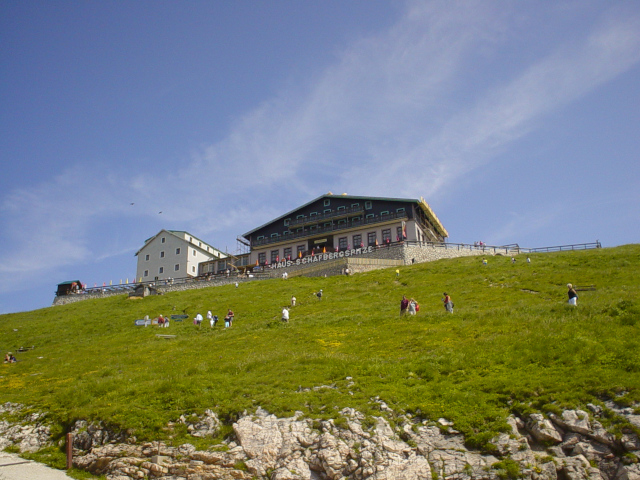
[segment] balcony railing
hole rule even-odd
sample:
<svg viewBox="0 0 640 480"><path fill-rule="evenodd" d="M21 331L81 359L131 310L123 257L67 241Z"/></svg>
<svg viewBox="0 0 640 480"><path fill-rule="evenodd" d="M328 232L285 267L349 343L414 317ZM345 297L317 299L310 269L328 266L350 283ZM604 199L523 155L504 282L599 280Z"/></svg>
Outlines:
<svg viewBox="0 0 640 480"><path fill-rule="evenodd" d="M252 240L252 247L267 245L275 243L282 242L320 235L357 227L385 222L392 220L406 220L408 217L406 212L400 212L376 216L371 218L365 218L361 220L352 219L340 224L333 224L329 226L306 230L300 232L287 235L279 235L276 237L269 237L260 239Z"/></svg>
<svg viewBox="0 0 640 480"><path fill-rule="evenodd" d="M297 219L290 220L289 226L290 228L296 226L316 223L331 219L334 219L344 217L351 215L355 215L360 214L364 212L364 207L352 207L341 210L338 210L327 213L320 214Z"/></svg>

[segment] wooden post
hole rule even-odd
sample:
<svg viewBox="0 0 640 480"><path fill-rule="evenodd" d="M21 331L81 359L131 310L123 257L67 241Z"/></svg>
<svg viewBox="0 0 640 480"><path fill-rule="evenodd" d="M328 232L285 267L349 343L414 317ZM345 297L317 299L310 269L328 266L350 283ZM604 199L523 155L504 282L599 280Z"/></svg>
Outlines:
<svg viewBox="0 0 640 480"><path fill-rule="evenodd" d="M68 470L72 468L73 464L72 460L73 456L73 447L72 443L73 441L73 437L72 433L67 433L66 436L66 450L67 458L66 469Z"/></svg>

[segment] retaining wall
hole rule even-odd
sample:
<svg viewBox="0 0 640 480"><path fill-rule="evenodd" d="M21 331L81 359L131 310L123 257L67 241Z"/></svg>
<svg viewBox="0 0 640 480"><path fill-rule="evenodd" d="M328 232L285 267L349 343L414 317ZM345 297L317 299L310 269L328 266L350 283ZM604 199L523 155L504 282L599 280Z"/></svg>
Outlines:
<svg viewBox="0 0 640 480"><path fill-rule="evenodd" d="M163 293L205 288L216 286L273 278L280 278L285 271L290 277L299 276L307 276L312 277L342 275L347 267L352 273L361 273L383 268L433 261L445 258L454 258L466 256L478 256L511 255L518 252L511 251L506 247L449 246L448 244L412 243L377 247L372 252L361 255L321 261L317 263L301 265L292 265L286 268L268 269L253 278L242 276L220 277L213 277L209 280L201 280L172 285L160 285L156 286L158 293ZM112 292L106 291L97 293L67 295L54 298L53 306L62 305L88 299L104 298L117 295L123 295L122 291Z"/></svg>

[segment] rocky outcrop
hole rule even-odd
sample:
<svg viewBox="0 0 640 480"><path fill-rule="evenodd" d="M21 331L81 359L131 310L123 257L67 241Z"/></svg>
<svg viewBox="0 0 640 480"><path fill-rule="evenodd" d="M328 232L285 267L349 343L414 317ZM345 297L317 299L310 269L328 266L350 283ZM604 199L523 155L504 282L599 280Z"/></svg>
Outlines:
<svg viewBox="0 0 640 480"><path fill-rule="evenodd" d="M531 414L525 418L509 417L510 431L499 435L491 441L495 448L490 454L468 449L461 434L454 429L455 425L443 418L433 422L404 415L395 415L380 399L373 399L385 413L393 416L394 426L384 417L367 417L354 409L344 408L337 419L321 421L304 418L300 411L290 418L279 418L259 408L253 413L246 412L233 425L233 436L213 448L202 452L189 443L175 447L161 442L135 444L135 439L112 434L103 425L78 422L74 425L74 466L111 480L148 479L173 480L242 480L247 479L294 480L382 480L403 479L499 480L521 478L529 480L640 480L640 470L637 457L640 447L638 435L630 428L618 439L606 431L598 419L603 410L589 405L590 413L580 410L567 410L558 415ZM175 423L184 423L193 437L212 437L218 434L220 422L214 411L208 410L202 415L183 415ZM15 433L26 425L16 425L0 430L2 441L27 446L37 444ZM630 422L634 409L615 411Z"/></svg>
<svg viewBox="0 0 640 480"><path fill-rule="evenodd" d="M22 452L35 452L50 444L50 430L45 421L45 415L41 413L33 413L25 415L20 423L14 423L3 420L0 420L0 451L10 446L15 446ZM13 404L8 402L0 406L0 414L9 413L14 414L21 412L21 405Z"/></svg>

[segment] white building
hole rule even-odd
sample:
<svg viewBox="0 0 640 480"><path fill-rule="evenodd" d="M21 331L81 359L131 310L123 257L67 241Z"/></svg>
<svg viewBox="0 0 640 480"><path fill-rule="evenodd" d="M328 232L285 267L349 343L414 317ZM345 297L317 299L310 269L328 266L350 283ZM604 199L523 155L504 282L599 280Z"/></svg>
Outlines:
<svg viewBox="0 0 640 480"><path fill-rule="evenodd" d="M180 278L198 275L198 267L201 262L227 258L226 254L199 239L186 231L162 230L156 235L146 240L144 246L134 255L138 256L136 281L151 281L169 278Z"/></svg>

